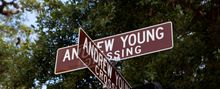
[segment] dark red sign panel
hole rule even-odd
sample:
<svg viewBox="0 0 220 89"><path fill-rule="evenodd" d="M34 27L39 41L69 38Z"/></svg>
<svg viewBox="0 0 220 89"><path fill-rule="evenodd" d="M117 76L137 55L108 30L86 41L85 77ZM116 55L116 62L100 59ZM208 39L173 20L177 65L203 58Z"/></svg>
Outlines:
<svg viewBox="0 0 220 89"><path fill-rule="evenodd" d="M85 64L90 71L101 81L103 85L107 87L109 89L131 89L131 87L130 85L124 78L109 61L108 59L95 44L89 36L81 29L80 30L78 49L78 57L79 57L81 62ZM92 62L88 62L89 59Z"/></svg>
<svg viewBox="0 0 220 89"><path fill-rule="evenodd" d="M142 28L128 32L111 36L106 37L101 39L95 40L94 41L98 48L102 50L102 51L109 59L118 61L127 59L148 54L162 51L170 49L173 47L173 34L172 30L173 30L172 26L172 22L167 22L159 24L148 27ZM81 69L86 68L79 60L76 52L77 50L77 45L73 45L71 46L58 49L57 54L56 64L55 67L55 74L58 74Z"/></svg>

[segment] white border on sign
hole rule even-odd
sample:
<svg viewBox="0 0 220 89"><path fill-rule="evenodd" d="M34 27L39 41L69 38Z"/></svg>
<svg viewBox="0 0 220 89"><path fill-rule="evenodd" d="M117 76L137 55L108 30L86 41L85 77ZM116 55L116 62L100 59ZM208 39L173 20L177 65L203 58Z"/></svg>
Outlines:
<svg viewBox="0 0 220 89"><path fill-rule="evenodd" d="M170 23L171 25L171 32L170 30L171 34L171 41L172 41L171 45L172 43L171 47L166 48L153 51L142 54L138 55L131 56L129 57L123 58L120 60L126 60L127 59L136 57L145 55L158 52L167 50L172 49L174 45L173 42L173 28L172 23L170 20L169 22L161 23L163 24L154 25L152 26L139 29L136 29L139 30L146 29L151 27L165 24ZM123 34L124 34L136 31L136 30L133 30L133 31L122 33ZM105 38L108 38L113 37L111 36L107 37ZM101 39L97 39L96 41L100 40Z"/></svg>
<svg viewBox="0 0 220 89"><path fill-rule="evenodd" d="M118 76L119 74L121 78L127 83L130 88L131 89L132 89L131 85L128 83L126 79L122 76L120 72L117 71L117 70L110 62L107 58L105 54L101 52L101 54L105 57L107 61L118 74ZM92 41L92 40L86 33L82 28L79 28L79 42L80 40L80 31L83 31L91 41L96 47L98 46L93 42L95 41ZM82 61L80 57L79 56L80 61L91 71L93 71L89 68L88 67L83 61ZM97 78L98 79L99 79L100 83L101 81L103 85L106 84L104 83L100 80L98 76L96 76L97 75L92 72L94 74ZM77 52L79 55L79 44L77 48L78 49ZM98 50L102 51L99 49L98 49Z"/></svg>
<svg viewBox="0 0 220 89"><path fill-rule="evenodd" d="M114 35L105 37L98 39L92 41L97 41L109 38L120 35L127 34L134 32L138 30L141 30L150 28L160 25L162 25L170 23L171 25L171 32L172 46L171 47L158 50L149 52L143 54L131 56L129 57L123 58L120 60L126 60L127 59L136 57L145 55L158 52L167 50L172 49L174 45L173 42L173 25L171 21L167 21L169 22L165 22L160 24L153 25L151 26L138 29L126 32ZM87 67L78 68L66 71L56 73L57 62L58 58L57 60L58 52L58 50L64 49L69 47L76 46L79 44L74 44L76 45L73 45L65 47L59 48L57 51L56 61L55 68L55 72L53 73L58 74L60 74L68 72L76 71L87 68Z"/></svg>
<svg viewBox="0 0 220 89"><path fill-rule="evenodd" d="M67 46L67 47L60 48L57 50L57 54L56 55L55 69L54 72L57 75L57 74L67 73L67 72L77 71L78 70L84 69L87 68L86 66L85 67L77 68L76 69L68 70L68 71L58 72L56 70L57 69L58 53L59 50L64 49L69 47L71 47L71 46ZM77 45L72 45L72 46L77 46ZM74 60L77 60L77 59L74 59ZM78 52L78 49L77 52ZM85 65L84 63L83 63ZM78 54L78 53L77 53ZM77 56L78 56L78 55ZM80 59L79 60L80 60Z"/></svg>

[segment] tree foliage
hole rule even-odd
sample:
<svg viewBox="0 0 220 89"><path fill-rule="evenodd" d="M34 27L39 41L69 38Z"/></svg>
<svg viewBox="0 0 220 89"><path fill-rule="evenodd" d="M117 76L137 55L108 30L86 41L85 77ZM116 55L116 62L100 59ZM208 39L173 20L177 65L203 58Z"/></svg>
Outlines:
<svg viewBox="0 0 220 89"><path fill-rule="evenodd" d="M78 29L80 26L84 28L89 35L94 39L100 38L133 30L144 27L168 21L172 21L173 25L173 30L174 48L170 50L134 58L127 60L121 62L122 73L128 81L133 87L139 87L143 85L146 80L160 83L164 89L205 89L209 88L214 89L219 89L220 61L220 34L219 28L220 20L220 4L219 0L155 0L71 0L67 1L53 0L44 0L40 1L34 0L26 0L20 3L23 5L22 10L35 11L38 13L37 20L37 26L34 30L38 33L39 39L33 44L22 44L20 48L17 48L2 40L0 40L0 59L14 60L10 62L2 61L0 63L0 75L7 77L0 77L0 87L9 88L12 86L15 88L38 88L45 84L51 89L58 88L91 89L102 88L100 83L87 69L58 75L54 75L54 68L56 53L58 48L76 44L78 40ZM10 30L16 27L12 25L7 26L0 24L1 29L4 28L7 33L16 34L16 30ZM1 35L6 33L1 32ZM22 29L26 28L24 25ZM4 34L2 38L6 37ZM19 26L20 29L23 26ZM24 32L28 33L28 30Z"/></svg>
<svg viewBox="0 0 220 89"><path fill-rule="evenodd" d="M32 87L34 81L34 77L31 76L33 72L30 72L30 71L32 67L29 67L30 62L31 64L30 58L32 54L31 55L31 50L30 45L31 47L30 39L30 35L34 33L34 31L29 27L22 22L26 19L23 19L23 13L19 11L20 8L18 2L15 1L17 0L9 1L1 0L0 3L1 1L0 9L1 7L0 16L0 88L7 89L23 88ZM11 5L15 8L11 8L10 6Z"/></svg>

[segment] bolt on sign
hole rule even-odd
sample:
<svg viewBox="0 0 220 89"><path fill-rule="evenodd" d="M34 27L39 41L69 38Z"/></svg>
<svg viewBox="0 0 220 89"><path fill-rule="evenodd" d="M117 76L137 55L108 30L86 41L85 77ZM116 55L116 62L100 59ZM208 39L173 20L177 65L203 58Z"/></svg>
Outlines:
<svg viewBox="0 0 220 89"><path fill-rule="evenodd" d="M162 51L167 50L173 48L173 34L172 30L173 30L172 26L172 22L167 22L163 23L147 27L146 27L131 31L115 35L106 37L100 39L94 40L94 42L97 46L108 58L108 59L112 59L118 61L127 59L144 55L148 54ZM57 54L55 68L55 74L59 74L63 73L82 69L87 68L83 64L79 59L77 52L77 45L73 45L71 46L65 47L58 49ZM88 62L91 60L87 60Z"/></svg>
<svg viewBox="0 0 220 89"><path fill-rule="evenodd" d="M107 57L105 55L97 46L92 40L84 31L84 30L80 28L79 35L78 53L78 56L81 62L101 81L101 83L109 89L131 89L131 87L130 85L125 79L116 69L109 61ZM91 60L92 63L89 63L88 60Z"/></svg>

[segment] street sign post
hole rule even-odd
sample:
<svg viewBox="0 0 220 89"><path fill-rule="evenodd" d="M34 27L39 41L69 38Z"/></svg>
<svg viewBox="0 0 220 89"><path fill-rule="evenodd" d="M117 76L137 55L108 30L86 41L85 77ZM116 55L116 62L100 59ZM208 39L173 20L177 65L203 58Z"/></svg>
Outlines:
<svg viewBox="0 0 220 89"><path fill-rule="evenodd" d="M111 36L105 37L101 39L94 40L94 43L97 44L97 47L102 50L103 53L110 59L118 59L123 60L148 54L162 51L167 50L173 48L173 33L172 22L167 22L163 23L147 27L123 33ZM55 74L59 74L63 73L82 69L87 68L81 62L78 57L77 50L77 45L73 45L71 46L65 47L58 49L57 54L55 68ZM91 60L87 60L88 62Z"/></svg>
<svg viewBox="0 0 220 89"><path fill-rule="evenodd" d="M109 89L131 89L131 87L130 85L125 79L116 69L109 61L107 57L105 55L97 46L87 34L80 28L79 35L78 53L78 57L79 57L81 62L99 79L103 85L107 87ZM91 62L90 64L88 61L89 59Z"/></svg>

